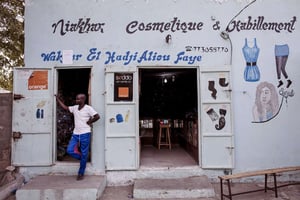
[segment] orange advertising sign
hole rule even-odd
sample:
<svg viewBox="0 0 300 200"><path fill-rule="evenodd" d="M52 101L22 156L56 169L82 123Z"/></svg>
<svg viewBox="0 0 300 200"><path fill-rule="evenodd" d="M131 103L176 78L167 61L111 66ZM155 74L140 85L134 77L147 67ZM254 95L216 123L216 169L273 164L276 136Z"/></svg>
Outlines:
<svg viewBox="0 0 300 200"><path fill-rule="evenodd" d="M118 97L123 98L128 98L129 96L129 87L119 87L118 90Z"/></svg>
<svg viewBox="0 0 300 200"><path fill-rule="evenodd" d="M133 95L133 73L115 73L114 86L114 101L132 101Z"/></svg>
<svg viewBox="0 0 300 200"><path fill-rule="evenodd" d="M28 80L28 90L47 90L48 88L48 71L46 70L36 70L32 72Z"/></svg>

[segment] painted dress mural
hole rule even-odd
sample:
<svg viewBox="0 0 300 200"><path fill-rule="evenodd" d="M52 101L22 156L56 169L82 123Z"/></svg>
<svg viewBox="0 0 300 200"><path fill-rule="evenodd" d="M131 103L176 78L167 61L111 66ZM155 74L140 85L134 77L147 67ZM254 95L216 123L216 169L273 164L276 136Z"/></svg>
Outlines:
<svg viewBox="0 0 300 200"><path fill-rule="evenodd" d="M245 44L243 48L242 49L244 57L246 62L246 66L244 72L244 77L245 81L253 82L261 80L260 79L260 73L259 69L257 65L257 61L260 49L257 47L256 38L254 38L254 45L253 47L249 47L248 42L246 37L245 39Z"/></svg>

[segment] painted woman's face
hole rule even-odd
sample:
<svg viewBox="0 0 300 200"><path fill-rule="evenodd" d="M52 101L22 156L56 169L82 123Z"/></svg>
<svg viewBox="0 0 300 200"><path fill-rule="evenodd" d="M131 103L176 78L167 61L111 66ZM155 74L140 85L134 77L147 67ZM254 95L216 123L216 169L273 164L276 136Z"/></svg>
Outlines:
<svg viewBox="0 0 300 200"><path fill-rule="evenodd" d="M260 97L261 103L265 104L269 102L271 99L271 92L269 88L265 87L263 87L261 93Z"/></svg>

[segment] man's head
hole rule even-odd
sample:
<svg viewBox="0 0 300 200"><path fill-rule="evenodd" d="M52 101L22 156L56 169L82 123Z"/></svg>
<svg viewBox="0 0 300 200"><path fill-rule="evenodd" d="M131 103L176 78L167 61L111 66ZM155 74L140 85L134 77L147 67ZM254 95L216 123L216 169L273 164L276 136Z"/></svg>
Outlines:
<svg viewBox="0 0 300 200"><path fill-rule="evenodd" d="M86 95L84 94L78 94L76 97L76 104L81 105L85 104L86 99Z"/></svg>

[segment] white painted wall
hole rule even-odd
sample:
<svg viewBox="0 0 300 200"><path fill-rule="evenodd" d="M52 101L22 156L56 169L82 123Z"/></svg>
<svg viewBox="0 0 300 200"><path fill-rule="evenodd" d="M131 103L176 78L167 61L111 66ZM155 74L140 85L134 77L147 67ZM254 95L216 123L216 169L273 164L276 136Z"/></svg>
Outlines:
<svg viewBox="0 0 300 200"><path fill-rule="evenodd" d="M145 61L141 62L133 61L125 66L155 66L159 65L168 66L220 66L230 64L230 42L220 37L220 33L225 29L230 20L250 2L246 0L200 0L116 0L112 1L104 0L56 0L48 1L26 0L25 21L25 67L83 66L93 66L92 93L92 104L103 118L94 125L94 133L92 165L96 169L104 170L104 109L104 68L108 57L106 52L114 52L123 56L129 50L133 55L136 51L139 58L145 50L170 55L170 61ZM295 15L296 19L293 32L283 31L279 33L272 30L259 31L255 30L233 31L229 33L232 43L232 67L234 124L235 140L235 157L236 171L293 165L300 165L300 159L298 155L300 151L300 137L298 124L300 111L299 86L300 69L299 64L300 46L300 33L299 14L300 4L298 0L257 0L239 14L235 20L246 21L250 15L253 19L263 15L266 22L290 22ZM267 81L277 86L274 44L288 44L290 49L286 69L293 83L289 89L294 91L295 95L284 101L279 115L269 122L257 124L252 122L252 108L254 104L256 87L261 81ZM190 31L186 33L179 31L174 32L166 31L162 33L158 31L138 31L132 34L126 33L126 27L130 22L135 20L146 23L151 22L169 22L176 18L183 22L203 22L203 28L199 31ZM261 79L257 82L246 82L243 77L245 66L245 60L242 53L245 38L248 38L249 46L255 37L260 51L257 63L261 74ZM80 34L76 32L69 32L62 36L58 32L54 32L52 25L62 19L76 24L79 18L91 18L91 23L105 23L103 33L93 32ZM43 61L41 54L73 49L74 54L82 54L81 58L71 64L64 64L58 61ZM185 46L206 47L222 47L227 48L227 52L206 53L199 49L187 52ZM201 60L190 64L182 61L176 64L174 63L180 51L190 56L201 56ZM91 48L97 48L97 51L101 51L99 60L88 61L87 57ZM125 61L108 62L108 65L123 66ZM164 40L169 33L172 38L171 43L167 44ZM214 30L212 26L219 21L220 30Z"/></svg>

